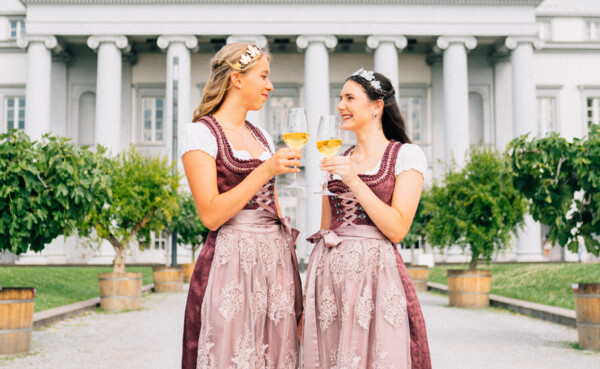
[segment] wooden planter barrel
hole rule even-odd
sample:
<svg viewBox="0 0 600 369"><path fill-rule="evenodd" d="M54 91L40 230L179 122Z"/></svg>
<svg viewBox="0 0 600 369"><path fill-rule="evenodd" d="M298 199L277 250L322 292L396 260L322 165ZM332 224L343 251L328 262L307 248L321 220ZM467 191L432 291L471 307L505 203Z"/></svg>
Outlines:
<svg viewBox="0 0 600 369"><path fill-rule="evenodd" d="M580 347L588 349L600 350L600 283L580 283L573 285L573 290L576 314L576 320Z"/></svg>
<svg viewBox="0 0 600 369"><path fill-rule="evenodd" d="M489 296L491 285L491 271L481 270L447 270L447 276L449 303L451 306L471 308L483 308L489 306Z"/></svg>
<svg viewBox="0 0 600 369"><path fill-rule="evenodd" d="M34 308L35 288L3 288L0 292L0 354L15 354L28 351L30 347L33 319Z"/></svg>
<svg viewBox="0 0 600 369"><path fill-rule="evenodd" d="M408 273L414 285L415 291L419 292L423 291L427 291L427 284L429 271L428 270L428 266L417 266L419 265L411 266L413 265L407 267Z"/></svg>
<svg viewBox="0 0 600 369"><path fill-rule="evenodd" d="M142 273L129 273L99 273L99 286L101 309L108 311L115 311L139 309L141 303Z"/></svg>
<svg viewBox="0 0 600 369"><path fill-rule="evenodd" d="M195 268L195 263L186 263L188 264L183 264L183 273L184 283L190 283L194 268Z"/></svg>
<svg viewBox="0 0 600 369"><path fill-rule="evenodd" d="M162 292L178 292L183 290L183 267L179 266L175 267L166 267L153 267L154 287L155 292L161 293Z"/></svg>

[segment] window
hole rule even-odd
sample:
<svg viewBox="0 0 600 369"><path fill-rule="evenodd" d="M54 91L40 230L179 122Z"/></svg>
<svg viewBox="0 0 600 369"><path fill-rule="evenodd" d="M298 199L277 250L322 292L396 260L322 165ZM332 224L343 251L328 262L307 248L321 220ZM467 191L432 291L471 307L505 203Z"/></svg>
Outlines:
<svg viewBox="0 0 600 369"><path fill-rule="evenodd" d="M592 124L600 124L600 97L587 97L586 100L586 120L588 129Z"/></svg>
<svg viewBox="0 0 600 369"><path fill-rule="evenodd" d="M556 98L547 96L542 97L538 96L537 99L537 137L544 137L547 133L552 132L557 130L556 119Z"/></svg>
<svg viewBox="0 0 600 369"><path fill-rule="evenodd" d="M265 128L271 135L276 148L283 147L285 146L282 137L282 126L288 109L292 107L299 106L299 90L297 86L276 86L270 95L264 108L266 117L265 122Z"/></svg>
<svg viewBox="0 0 600 369"><path fill-rule="evenodd" d="M551 22L549 21L538 21L537 23L537 27L538 35L542 40L547 41L551 40L552 37L551 32Z"/></svg>
<svg viewBox="0 0 600 369"><path fill-rule="evenodd" d="M163 232L157 234L153 232L152 231L151 242L150 246L152 250L166 250L168 240L166 234Z"/></svg>
<svg viewBox="0 0 600 369"><path fill-rule="evenodd" d="M400 103L399 107L404 118L408 136L414 143L418 143L422 142L422 124L423 102L422 96L409 96L401 95L399 101Z"/></svg>
<svg viewBox="0 0 600 369"><path fill-rule="evenodd" d="M142 97L142 143L163 143L163 135L164 127L163 123L164 103L164 97Z"/></svg>
<svg viewBox="0 0 600 369"><path fill-rule="evenodd" d="M6 123L6 130L17 128L20 129L24 129L25 123L25 97L21 96L6 96L4 100L5 100L4 109L4 120Z"/></svg>
<svg viewBox="0 0 600 369"><path fill-rule="evenodd" d="M590 21L586 22L586 40L591 41L600 41L600 21Z"/></svg>
<svg viewBox="0 0 600 369"><path fill-rule="evenodd" d="M21 35L25 33L25 25L24 21L20 20L12 20L11 22L10 20L9 37L11 39L16 39Z"/></svg>

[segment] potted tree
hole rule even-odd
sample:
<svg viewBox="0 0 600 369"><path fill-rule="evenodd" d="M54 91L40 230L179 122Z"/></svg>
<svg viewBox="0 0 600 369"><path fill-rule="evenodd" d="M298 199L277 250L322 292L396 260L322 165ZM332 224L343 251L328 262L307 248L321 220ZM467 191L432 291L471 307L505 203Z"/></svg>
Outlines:
<svg viewBox="0 0 600 369"><path fill-rule="evenodd" d="M430 216L424 211L425 205L430 199L429 191L425 190L423 192L410 229L403 242L406 246L410 246L411 250L411 264L407 267L408 273L412 281L416 291L426 291L429 273L429 269L428 265L419 265L415 263L416 257L414 251L414 245L420 242L423 246L426 235L425 232L425 226L429 220Z"/></svg>
<svg viewBox="0 0 600 369"><path fill-rule="evenodd" d="M190 263L183 264L184 282L189 284L195 265L196 257L196 253L205 240L210 230L204 226L199 216L191 193L186 192L180 194L179 203L180 210L176 217L173 218L173 228L177 233L178 242L183 245L189 245L192 253Z"/></svg>
<svg viewBox="0 0 600 369"><path fill-rule="evenodd" d="M169 219L177 207L177 192L179 177L166 158L147 156L139 153L133 147L123 152L110 161L109 173L112 178L112 197L110 201L91 210L79 230L82 235L108 241L115 249L115 258L113 264L113 272L99 274L101 309L114 311L140 308L141 299L142 273L129 273L125 272L126 253L132 242L138 241L142 248L150 239L150 232L160 232L165 225L156 216L161 212Z"/></svg>
<svg viewBox="0 0 600 369"><path fill-rule="evenodd" d="M547 240L577 253L582 242L588 252L598 257L600 252L600 126L591 124L589 135L584 138L575 138L572 143L555 133L543 138L530 140L526 135L513 140L508 147L515 186L530 201L529 210L535 220L548 226ZM591 281L574 281L573 289L575 304L577 325L580 345L585 348L600 350L600 281Z"/></svg>
<svg viewBox="0 0 600 369"><path fill-rule="evenodd" d="M467 161L463 169L457 169L454 164L449 167L441 185L434 184L431 190L431 200L425 204L425 212L431 217L424 228L430 243L444 249L456 244L470 252L471 256L468 270L447 270L448 290L450 305L476 308L489 306L489 293L491 285L491 270L477 270L478 263L481 258L489 264L494 253L507 247L512 235L516 233L518 226L522 225L526 208L526 202L513 185L511 172L507 160L499 154L486 147L473 147L469 152Z"/></svg>
<svg viewBox="0 0 600 369"><path fill-rule="evenodd" d="M95 203L103 203L109 195L110 178L105 172L104 148L98 147L95 154L85 147L81 148L69 143L63 138L45 135L40 142L32 142L26 134L19 130L12 130L8 133L0 135L0 206L0 251L6 250L17 255L30 251L41 252L45 246L60 235L69 236ZM36 288L4 288L0 285L0 333L0 354L11 354L29 351Z"/></svg>

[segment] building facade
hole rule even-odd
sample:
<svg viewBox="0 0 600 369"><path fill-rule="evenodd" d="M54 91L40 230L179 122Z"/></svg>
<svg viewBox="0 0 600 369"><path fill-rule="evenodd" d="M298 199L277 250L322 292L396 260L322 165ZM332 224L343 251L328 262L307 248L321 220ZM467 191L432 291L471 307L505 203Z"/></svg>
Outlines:
<svg viewBox="0 0 600 369"><path fill-rule="evenodd" d="M600 125L600 2L592 0L377 0L333 0L317 2L310 0L5 0L0 3L0 133L10 128L22 128L35 140L46 132L67 136L80 145L102 144L115 153L134 145L144 152L174 157L179 127L191 120L193 110L198 105L209 71L209 60L222 45L240 40L268 46L272 54L271 78L275 88L261 111L248 113L249 120L269 130L275 142L281 142L281 123L287 107L302 106L307 110L311 132L315 133L319 115L333 113L345 78L360 67L382 72L393 80L411 139L424 149L430 166L425 180L430 183L444 173L444 163L454 158L460 166L470 145L487 144L501 151L512 138L527 133L541 136L553 130L568 138L585 136L591 123ZM310 247L302 240L320 227L320 196L314 195L323 177L317 168L320 157L311 138L304 150L302 180L308 186L303 190L285 189L286 177L277 179L282 210L301 231L298 246L299 259L307 260ZM114 254L109 244L92 250L81 239L56 240L43 253L22 255L16 263L110 263ZM495 257L499 260L536 261L548 260L543 251L544 229L530 218L510 250ZM132 249L129 262L166 262L170 241L158 234L151 249L143 252ZM583 251L576 255L555 247L550 253L550 260L588 260L592 258ZM467 259L458 248L434 253L437 261L458 261ZM179 248L180 262L187 262L189 251ZM344 145L352 144L353 136L344 134ZM405 250L408 261L414 255Z"/></svg>

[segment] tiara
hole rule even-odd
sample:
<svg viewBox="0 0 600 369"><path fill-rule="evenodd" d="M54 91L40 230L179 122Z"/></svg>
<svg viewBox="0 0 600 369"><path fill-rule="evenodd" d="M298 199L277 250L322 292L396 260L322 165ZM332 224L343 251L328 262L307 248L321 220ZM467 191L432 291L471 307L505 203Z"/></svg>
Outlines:
<svg viewBox="0 0 600 369"><path fill-rule="evenodd" d="M247 51L241 55L240 60L232 64L231 66L238 71L244 69L247 65L251 63L254 58L262 53L262 51L259 47L252 43L248 45Z"/></svg>
<svg viewBox="0 0 600 369"><path fill-rule="evenodd" d="M380 92L385 95L386 94L384 90L382 88L380 82L375 78L374 73L373 71L369 71L364 69L365 68L360 68L360 69L353 73L352 76L356 76L360 77L370 83L371 86Z"/></svg>

